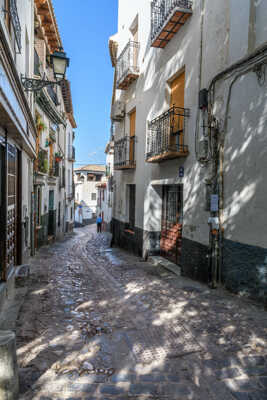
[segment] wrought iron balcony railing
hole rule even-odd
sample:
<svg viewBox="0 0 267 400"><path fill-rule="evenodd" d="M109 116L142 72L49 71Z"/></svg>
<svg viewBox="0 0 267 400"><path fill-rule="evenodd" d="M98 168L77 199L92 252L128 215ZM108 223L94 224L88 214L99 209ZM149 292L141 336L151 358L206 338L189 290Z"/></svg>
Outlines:
<svg viewBox="0 0 267 400"><path fill-rule="evenodd" d="M146 162L160 162L164 160L180 157L184 157L188 155L188 147L185 143L185 137L187 121L190 114L190 110L173 106L173 107L155 119L151 121L148 125L146 156Z"/></svg>
<svg viewBox="0 0 267 400"><path fill-rule="evenodd" d="M136 137L134 136L126 136L114 142L114 169L118 170L123 169L133 169L136 167L135 152Z"/></svg>
<svg viewBox="0 0 267 400"><path fill-rule="evenodd" d="M192 13L192 1L188 0L154 0L151 4L151 46L153 47L164 48L167 44L186 21L190 17Z"/></svg>
<svg viewBox="0 0 267 400"><path fill-rule="evenodd" d="M139 42L129 41L118 58L116 67L117 79L117 89L125 90L128 89L131 83L138 78L139 74L138 58L139 52Z"/></svg>
<svg viewBox="0 0 267 400"><path fill-rule="evenodd" d="M75 147L71 145L69 145L68 148L68 160L71 161L75 161Z"/></svg>
<svg viewBox="0 0 267 400"><path fill-rule="evenodd" d="M18 14L17 7L17 0L10 0L10 13L11 21L13 28L16 42L18 47L19 53L21 53L22 44L21 43L21 26Z"/></svg>

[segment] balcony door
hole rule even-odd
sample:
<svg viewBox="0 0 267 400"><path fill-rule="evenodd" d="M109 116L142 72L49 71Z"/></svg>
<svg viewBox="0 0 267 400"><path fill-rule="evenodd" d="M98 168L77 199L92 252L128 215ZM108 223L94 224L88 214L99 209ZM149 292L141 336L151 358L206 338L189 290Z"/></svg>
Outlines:
<svg viewBox="0 0 267 400"><path fill-rule="evenodd" d="M182 226L183 204L183 185L164 185L162 193L162 213L161 230L160 251L162 256L168 259L176 264L180 263L181 250L182 238Z"/></svg>
<svg viewBox="0 0 267 400"><path fill-rule="evenodd" d="M182 146L183 144L183 136L184 120L184 116L179 114L177 109L172 115L170 122L171 125L170 130L171 135L170 140L171 146L174 146L179 152L179 145ZM171 94L170 107L178 107L184 109L184 101L185 79L185 71L176 78L171 82Z"/></svg>
<svg viewBox="0 0 267 400"><path fill-rule="evenodd" d="M129 160L131 165L134 164L135 160L135 140L136 122L136 110L133 110L130 114L130 135L129 154Z"/></svg>

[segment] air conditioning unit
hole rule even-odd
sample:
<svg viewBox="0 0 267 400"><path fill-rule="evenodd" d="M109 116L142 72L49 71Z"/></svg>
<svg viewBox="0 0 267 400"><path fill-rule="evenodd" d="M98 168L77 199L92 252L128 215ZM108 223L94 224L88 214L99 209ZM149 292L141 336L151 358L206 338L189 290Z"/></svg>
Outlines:
<svg viewBox="0 0 267 400"><path fill-rule="evenodd" d="M199 161L203 161L203 162L207 160L208 154L208 140L204 139L203 139L199 141L198 162Z"/></svg>
<svg viewBox="0 0 267 400"><path fill-rule="evenodd" d="M123 119L125 115L125 106L124 102L120 101L115 101L112 107L112 113L111 111L112 116L112 120L117 121L119 121Z"/></svg>

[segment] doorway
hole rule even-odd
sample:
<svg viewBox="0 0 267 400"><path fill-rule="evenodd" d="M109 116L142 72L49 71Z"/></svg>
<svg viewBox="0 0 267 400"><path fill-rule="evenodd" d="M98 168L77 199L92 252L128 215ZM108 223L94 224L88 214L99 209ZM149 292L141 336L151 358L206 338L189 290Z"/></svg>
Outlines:
<svg viewBox="0 0 267 400"><path fill-rule="evenodd" d="M181 256L182 234L183 203L183 185L164 185L162 195L162 210L161 229L160 250L160 254L172 262L179 265Z"/></svg>
<svg viewBox="0 0 267 400"><path fill-rule="evenodd" d="M48 234L49 236L53 236L55 233L55 229L56 221L54 217L55 213L54 208L54 190L49 190L49 211L48 228Z"/></svg>

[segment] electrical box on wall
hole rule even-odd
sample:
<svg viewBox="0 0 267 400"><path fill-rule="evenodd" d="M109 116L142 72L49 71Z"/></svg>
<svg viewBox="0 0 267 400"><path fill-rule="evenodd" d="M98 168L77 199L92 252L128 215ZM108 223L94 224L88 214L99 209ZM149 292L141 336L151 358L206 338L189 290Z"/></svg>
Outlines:
<svg viewBox="0 0 267 400"><path fill-rule="evenodd" d="M208 107L208 90L206 89L202 89L201 91L200 89L199 96L199 107L201 110L209 108Z"/></svg>

